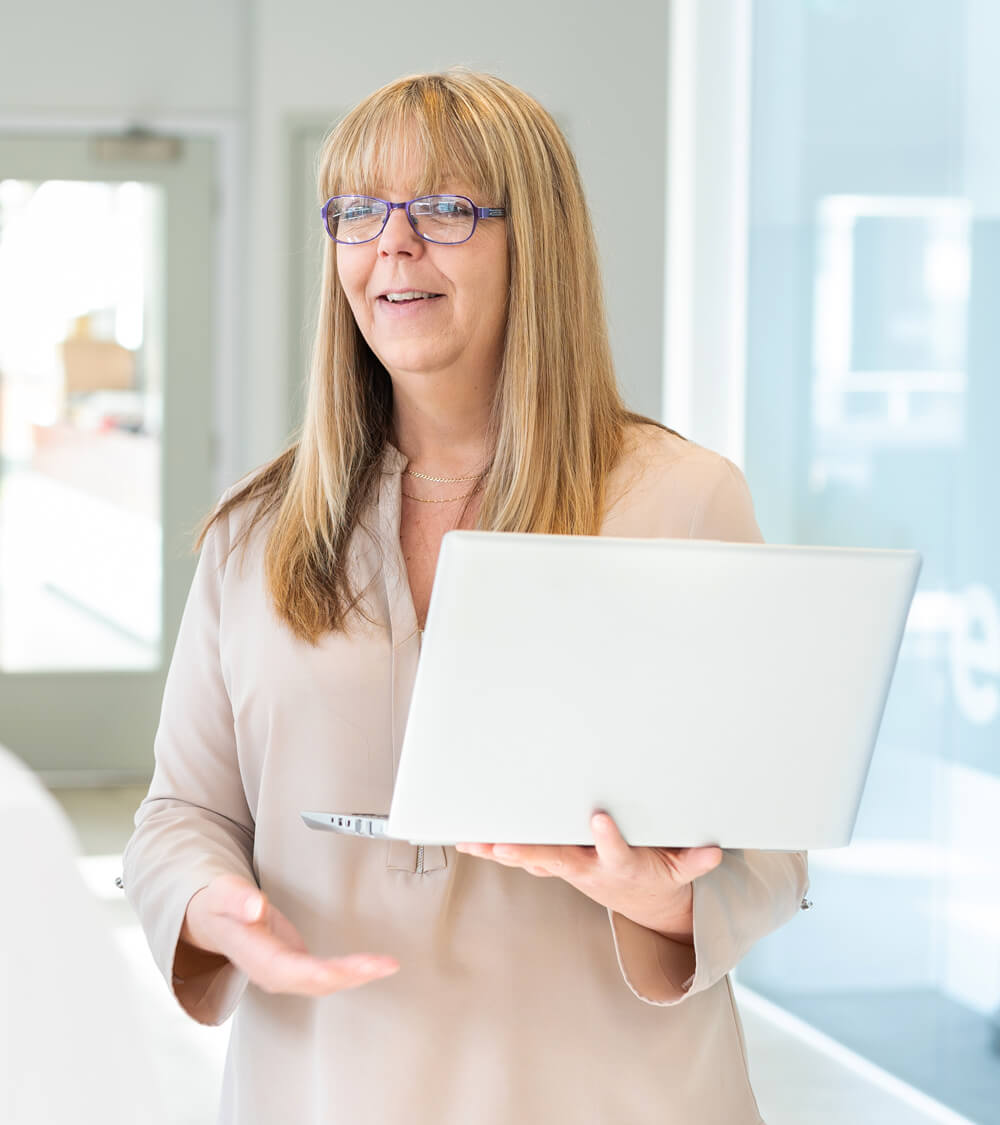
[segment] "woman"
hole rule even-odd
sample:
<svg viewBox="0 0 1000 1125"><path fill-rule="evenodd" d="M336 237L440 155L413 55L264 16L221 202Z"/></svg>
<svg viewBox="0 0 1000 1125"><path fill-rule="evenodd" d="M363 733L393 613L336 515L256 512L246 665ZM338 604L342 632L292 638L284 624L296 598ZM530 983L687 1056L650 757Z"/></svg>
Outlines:
<svg viewBox="0 0 1000 1125"><path fill-rule="evenodd" d="M123 858L124 882L160 968L187 1013L210 1025L234 1015L220 1120L236 1125L363 1120L383 1125L758 1123L728 973L756 941L794 916L807 886L806 854L628 847L610 817L594 817L595 848L498 848L479 842L449 848L313 833L298 816L307 807L388 811L440 540L453 527L556 533L761 540L746 482L732 462L623 407L612 370L592 231L575 163L557 126L534 100L498 78L461 71L404 78L372 94L333 130L322 149L319 184L328 243L305 422L296 444L225 494L198 541L203 548L166 682L153 779Z"/></svg>

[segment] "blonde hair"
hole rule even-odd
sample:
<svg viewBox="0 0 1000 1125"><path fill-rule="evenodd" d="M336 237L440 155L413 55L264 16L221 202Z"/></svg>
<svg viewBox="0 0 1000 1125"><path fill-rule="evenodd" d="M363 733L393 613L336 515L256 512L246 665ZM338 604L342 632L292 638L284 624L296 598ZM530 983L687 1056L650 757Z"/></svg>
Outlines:
<svg viewBox="0 0 1000 1125"><path fill-rule="evenodd" d="M318 202L343 192L367 192L388 179L401 145L412 146L422 180L413 186L415 195L433 192L449 174L467 180L480 193L477 204L505 207L510 276L504 350L487 432L488 459L476 527L499 531L597 535L602 522L607 478L622 454L627 423L667 426L626 409L615 380L593 231L575 160L558 126L536 100L498 77L455 68L446 72L402 77L371 94L332 128L319 153ZM392 380L360 333L337 274L334 242L327 240L304 419L296 440L216 508L199 531L197 548L214 522L245 501L258 502L239 543L265 518L274 517L265 548L266 580L276 611L298 637L315 644L324 632L344 630L366 591L353 589L347 571L348 546L377 490L392 414Z"/></svg>

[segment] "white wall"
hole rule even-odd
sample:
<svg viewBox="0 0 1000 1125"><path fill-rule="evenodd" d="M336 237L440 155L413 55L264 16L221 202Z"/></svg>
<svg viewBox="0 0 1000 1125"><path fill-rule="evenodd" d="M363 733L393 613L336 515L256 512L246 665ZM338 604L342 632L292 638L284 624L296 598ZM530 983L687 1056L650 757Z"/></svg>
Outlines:
<svg viewBox="0 0 1000 1125"><path fill-rule="evenodd" d="M117 114L121 112L205 114L239 110L241 101L240 76L242 37L239 33L240 0L169 0L169 4L150 0L88 0L87 4L63 0L11 0L0 7L0 112L65 118L87 112Z"/></svg>
<svg viewBox="0 0 1000 1125"><path fill-rule="evenodd" d="M277 453L288 431L287 296L291 169L287 167L287 122L306 115L330 121L378 86L400 75L460 63L497 73L538 97L568 128L594 215L604 271L613 345L625 398L634 409L659 417L661 398L666 102L666 4L658 0L622 0L612 7L590 0L571 5L541 0L510 0L502 5L472 0L443 19L422 21L414 4L383 0L369 31L360 35L356 24L338 41L338 14L351 10L330 0L219 0L209 5L191 0L75 3L68 0L22 3L5 11L0 39L0 129L6 123L92 127L109 120L158 122L179 129L230 128L230 142L220 166L223 205L244 243L223 240L228 265L219 369L220 484ZM623 191L646 201L633 230L614 230L602 219Z"/></svg>

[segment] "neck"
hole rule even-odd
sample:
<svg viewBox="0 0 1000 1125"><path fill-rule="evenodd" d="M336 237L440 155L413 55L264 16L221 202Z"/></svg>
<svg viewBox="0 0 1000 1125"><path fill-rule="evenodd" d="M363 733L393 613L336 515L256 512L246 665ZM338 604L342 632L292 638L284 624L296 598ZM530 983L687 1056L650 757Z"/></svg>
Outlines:
<svg viewBox="0 0 1000 1125"><path fill-rule="evenodd" d="M444 476L457 476L477 472L483 467L488 457L487 432L492 386L488 397L484 395L481 387L471 388L468 394L456 394L453 384L445 394L428 394L414 395L394 382L392 427L393 443L407 457L409 470Z"/></svg>

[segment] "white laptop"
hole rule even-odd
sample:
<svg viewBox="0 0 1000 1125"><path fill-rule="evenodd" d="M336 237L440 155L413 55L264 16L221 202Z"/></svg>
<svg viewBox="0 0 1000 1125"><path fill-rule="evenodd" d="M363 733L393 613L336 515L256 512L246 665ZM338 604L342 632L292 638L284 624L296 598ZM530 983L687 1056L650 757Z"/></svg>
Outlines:
<svg viewBox="0 0 1000 1125"><path fill-rule="evenodd" d="M734 543L714 540L652 539L451 531L442 542L389 816L346 809L301 813L311 827L440 845L463 841L592 845L591 814L606 809L631 845L801 850L847 846L850 842L921 563L918 551Z"/></svg>

